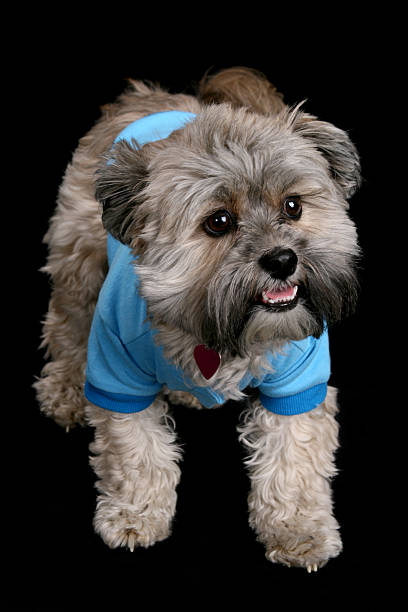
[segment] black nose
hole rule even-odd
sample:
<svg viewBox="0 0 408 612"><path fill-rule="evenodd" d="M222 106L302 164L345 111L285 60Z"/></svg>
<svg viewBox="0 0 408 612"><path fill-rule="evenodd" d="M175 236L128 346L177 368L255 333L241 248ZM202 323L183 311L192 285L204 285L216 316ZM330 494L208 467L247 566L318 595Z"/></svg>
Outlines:
<svg viewBox="0 0 408 612"><path fill-rule="evenodd" d="M290 249L286 249L279 247L277 247L263 254L259 260L259 263L263 269L270 273L272 277L277 278L282 280L293 274L296 270L298 259L295 252Z"/></svg>

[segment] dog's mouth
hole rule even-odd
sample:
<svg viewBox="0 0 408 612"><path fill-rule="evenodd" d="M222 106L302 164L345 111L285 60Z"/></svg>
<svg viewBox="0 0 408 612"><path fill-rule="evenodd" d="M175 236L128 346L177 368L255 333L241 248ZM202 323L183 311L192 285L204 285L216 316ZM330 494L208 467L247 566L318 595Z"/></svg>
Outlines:
<svg viewBox="0 0 408 612"><path fill-rule="evenodd" d="M258 299L258 303L270 310L276 311L290 310L296 306L298 299L298 285L292 285L277 289L270 289L264 290Z"/></svg>

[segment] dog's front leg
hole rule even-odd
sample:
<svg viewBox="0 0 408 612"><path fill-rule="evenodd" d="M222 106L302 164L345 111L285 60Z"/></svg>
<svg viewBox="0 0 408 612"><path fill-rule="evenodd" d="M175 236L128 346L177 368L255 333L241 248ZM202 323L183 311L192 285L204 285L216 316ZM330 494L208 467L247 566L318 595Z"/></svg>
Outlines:
<svg viewBox="0 0 408 612"><path fill-rule="evenodd" d="M176 488L180 475L180 470L177 464L182 455L176 443L176 435L170 424L171 419L167 415L167 403L158 398L154 403L144 411L132 414L115 413L92 405L87 408L87 416L91 425L95 427L95 438L90 447L92 454L91 463L98 477L97 488L100 493L98 497L94 523L95 530L110 547L126 546L132 550L137 546L147 547L166 538L170 532L170 528L176 505Z"/></svg>
<svg viewBox="0 0 408 612"><path fill-rule="evenodd" d="M336 407L336 390L329 387L325 403L310 412L292 416L282 416L269 412L257 401L246 414L240 429L240 438L248 449L249 456L246 462L251 480L251 491L249 497L250 523L257 533L259 540L266 546L266 555L271 561L291 566L305 567L310 571L315 570L340 553L342 546L337 523L332 513L331 490L329 480L335 473L334 452L337 447L338 425L335 419Z"/></svg>

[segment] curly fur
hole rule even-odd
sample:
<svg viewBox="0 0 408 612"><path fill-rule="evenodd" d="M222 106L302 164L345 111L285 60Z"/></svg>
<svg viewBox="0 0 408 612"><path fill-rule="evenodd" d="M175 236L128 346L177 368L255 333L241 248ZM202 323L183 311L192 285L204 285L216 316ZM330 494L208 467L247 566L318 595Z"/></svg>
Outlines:
<svg viewBox="0 0 408 612"><path fill-rule="evenodd" d="M91 464L99 478L97 487L101 494L98 499L94 522L95 530L110 547L128 546L132 551L137 544L146 547L167 537L170 533L170 528L176 505L176 489L180 476L180 470L177 464L181 457L181 452L175 442L176 437L167 414L168 407L166 402L158 399L144 412L129 415L114 413L92 406L86 408L88 421L96 430L95 439L90 449L93 454Z"/></svg>
<svg viewBox="0 0 408 612"><path fill-rule="evenodd" d="M251 479L251 490L249 498L250 524L258 534L258 539L265 545L267 556L274 562L279 562L289 566L320 567L331 557L338 555L342 548L337 523L332 514L331 492L329 482L336 472L333 455L337 447L338 425L335 419L336 408L336 389L329 387L325 402L319 407L308 413L286 417L266 412L259 402L243 415L243 422L239 428L240 438L248 451L248 458L245 462Z"/></svg>
<svg viewBox="0 0 408 612"><path fill-rule="evenodd" d="M279 350L288 341L322 333L324 321L335 322L354 308L357 291L355 263L359 253L354 225L347 214L347 202L359 184L359 162L356 150L345 132L302 111L300 106L288 109L276 89L260 73L237 67L203 79L197 96L171 95L158 86L133 81L115 103L104 107L101 118L78 145L60 188L57 208L45 238L50 251L44 271L52 277L53 291L43 329L43 346L49 359L35 385L42 411L66 428L87 422L96 429L91 462L97 475L99 492L94 527L109 546L148 546L168 536L175 510L180 454L166 401L198 407L198 401L187 393L164 391L148 409L136 414L115 414L87 403L83 394L87 341L95 305L107 271L106 231L131 247L137 259L141 290L167 359L181 367L198 385L206 384L191 357L194 346L202 342L222 353L222 364L210 383L229 400L244 397L237 384L248 369L255 375L265 365L265 349ZM288 417L267 412L255 398L244 416L238 432L248 454L246 464L252 485L249 500L250 522L271 561L315 570L341 551L338 526L333 516L329 482L335 473L333 457L337 444L335 391L331 387L323 404L309 413ZM275 247L291 248L299 261L293 278L303 289L303 298L291 311L272 314L259 306L255 299L266 285L278 287L280 282L259 266L260 257ZM111 145L118 133L137 118L164 110L182 110L197 114L196 120L164 139L136 149L125 142L118 143L112 159ZM216 242L204 233L201 226L208 215L225 205L238 219L235 231ZM305 209L299 222L283 221L279 212L282 200L286 194L301 194Z"/></svg>

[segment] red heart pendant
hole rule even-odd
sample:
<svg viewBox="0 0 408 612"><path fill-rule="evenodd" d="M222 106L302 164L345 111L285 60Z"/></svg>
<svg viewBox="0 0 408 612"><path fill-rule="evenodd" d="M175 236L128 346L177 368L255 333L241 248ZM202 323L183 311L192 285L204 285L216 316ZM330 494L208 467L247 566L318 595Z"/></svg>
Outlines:
<svg viewBox="0 0 408 612"><path fill-rule="evenodd" d="M194 350L194 358L196 362L198 367L203 375L207 380L213 376L217 370L219 366L221 361L221 357L217 351L208 348L204 345L197 345Z"/></svg>

